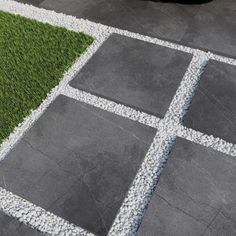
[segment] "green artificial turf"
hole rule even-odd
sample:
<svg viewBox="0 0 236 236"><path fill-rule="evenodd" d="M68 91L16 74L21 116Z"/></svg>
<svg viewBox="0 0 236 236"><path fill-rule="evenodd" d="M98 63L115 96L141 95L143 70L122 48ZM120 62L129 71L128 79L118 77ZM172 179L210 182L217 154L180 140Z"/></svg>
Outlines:
<svg viewBox="0 0 236 236"><path fill-rule="evenodd" d="M32 110L36 109L52 88L56 86L62 78L64 73L86 49L93 41L91 37L82 33L78 33L61 28L42 23L4 12L0 11L0 143L7 138L17 125L22 122L24 118L30 114Z"/></svg>

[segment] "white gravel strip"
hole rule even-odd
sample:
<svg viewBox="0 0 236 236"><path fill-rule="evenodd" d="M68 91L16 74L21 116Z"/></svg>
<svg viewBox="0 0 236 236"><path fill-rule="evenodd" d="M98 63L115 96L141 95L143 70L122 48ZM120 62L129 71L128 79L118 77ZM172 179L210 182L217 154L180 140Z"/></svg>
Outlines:
<svg viewBox="0 0 236 236"><path fill-rule="evenodd" d="M79 236L77 235L84 236L94 236L94 234L90 233L85 230L80 228L53 214L23 199L0 187L0 209L6 214L14 217L20 221L46 234L61 236Z"/></svg>
<svg viewBox="0 0 236 236"><path fill-rule="evenodd" d="M114 236L121 235L119 236L135 235L136 232L141 222L143 215L157 184L159 177L163 167L163 164L167 158L175 139L175 135L171 135L167 134L165 129L163 130L158 130L158 131L150 148L130 188L126 197L123 202L121 207L118 213L108 234L110 236Z"/></svg>
<svg viewBox="0 0 236 236"><path fill-rule="evenodd" d="M154 128L158 128L160 120L160 119L156 117L140 111L138 111L130 107L102 98L81 90L73 88L72 87L68 85L62 92L62 94L69 97L85 103L107 111L118 115L124 117L131 119L131 120L139 122L146 125Z"/></svg>
<svg viewBox="0 0 236 236"><path fill-rule="evenodd" d="M184 46L162 40L118 29L89 21L42 9L9 0L0 0L0 9L9 12L20 15L56 26L61 26L77 32L83 31L97 39L87 51L65 74L63 79L57 87L53 89L44 102L20 125L0 147L0 160L4 158L9 151L47 108L54 99L60 94L62 94L108 111L153 127L157 128L158 132L126 197L109 233L109 235L133 235L136 231L141 221L144 211L148 204L155 188L164 163L173 144L177 135L192 141L225 153L235 156L236 152L235 146L224 141L181 126L181 122L197 87L202 71L209 59L215 60L227 63L232 65L236 65L236 59L223 57L212 53L205 53L201 51ZM85 64L112 32L166 47L192 54L194 55L189 67L181 83L164 119L163 120L139 111L70 87L68 83L73 77ZM6 213L33 227L38 229L43 232L54 235L91 235L44 210L0 188L0 208Z"/></svg>
<svg viewBox="0 0 236 236"><path fill-rule="evenodd" d="M20 15L30 19L36 20L40 22L47 23L54 26L64 27L70 30L72 30L78 32L83 32L88 34L98 39L102 37L103 38L105 34L107 37L110 33L105 30L99 29L102 28L102 24L100 28L99 25L94 24L90 24L88 21L80 19L74 18L76 17L66 15L61 13L57 13L53 11L47 10L30 5L17 2L13 0L0 0L0 10L1 10L14 14Z"/></svg>
<svg viewBox="0 0 236 236"><path fill-rule="evenodd" d="M221 62L235 66L236 66L236 59L224 57L224 56L217 55L210 52L208 53L209 59Z"/></svg>
<svg viewBox="0 0 236 236"><path fill-rule="evenodd" d="M208 54L201 51L196 50L194 53L193 57L187 70L182 80L180 85L177 90L175 95L171 103L165 116L165 119L167 123L166 125L171 124L177 124L182 123L182 120L188 108L197 87L199 83L201 75L208 61Z"/></svg>
<svg viewBox="0 0 236 236"><path fill-rule="evenodd" d="M206 147L209 147L215 150L231 156L236 157L236 145L225 141L212 135L207 135L200 132L180 125L178 128L177 135L182 138L184 138L190 141L197 143Z"/></svg>

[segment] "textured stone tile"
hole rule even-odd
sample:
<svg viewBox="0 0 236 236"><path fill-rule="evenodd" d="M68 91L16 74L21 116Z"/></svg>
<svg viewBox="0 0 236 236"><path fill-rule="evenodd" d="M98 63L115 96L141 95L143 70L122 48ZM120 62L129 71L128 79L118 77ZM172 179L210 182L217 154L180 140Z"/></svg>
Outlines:
<svg viewBox="0 0 236 236"><path fill-rule="evenodd" d="M236 6L236 2L230 1L222 1L220 0L221 4L219 4L219 1L214 1L206 5L201 6L200 10L198 12L193 18L182 40L181 41L185 44L193 45L200 48L207 49L236 57L236 40L235 42L236 34L235 30L236 26L236 19L235 14Z"/></svg>
<svg viewBox="0 0 236 236"><path fill-rule="evenodd" d="M71 86L94 93L99 95L142 110L163 117L167 110L191 60L192 55L167 48L122 36L113 34L104 44L77 76L71 81Z"/></svg>
<svg viewBox="0 0 236 236"><path fill-rule="evenodd" d="M178 236L183 235L235 235L236 231L236 211L235 207L236 203L236 162L235 158L226 155L183 139L178 138L160 178L157 188L146 212L142 223L139 230L139 236L170 235Z"/></svg>
<svg viewBox="0 0 236 236"><path fill-rule="evenodd" d="M30 226L27 226L15 219L4 214L5 213L0 212L0 235L3 236L43 236L43 234L34 229L30 228Z"/></svg>
<svg viewBox="0 0 236 236"><path fill-rule="evenodd" d="M63 96L59 96L42 116L0 164L0 185L10 191L81 227L99 235L106 235L132 181L154 137L156 130L126 119Z"/></svg>
<svg viewBox="0 0 236 236"><path fill-rule="evenodd" d="M204 133L211 134L217 137L219 137L233 143L236 143L236 74L236 66L234 66L214 61L210 61L206 68L205 72L203 73L201 81L197 91L193 99L192 103L184 121L184 125L200 131Z"/></svg>

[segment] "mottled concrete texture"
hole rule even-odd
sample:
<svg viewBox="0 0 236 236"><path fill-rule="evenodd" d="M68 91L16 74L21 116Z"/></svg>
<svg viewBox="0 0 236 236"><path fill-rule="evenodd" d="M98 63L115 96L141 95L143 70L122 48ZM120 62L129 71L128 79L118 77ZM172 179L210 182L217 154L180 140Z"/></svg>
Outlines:
<svg viewBox="0 0 236 236"><path fill-rule="evenodd" d="M106 235L132 181L150 145L155 134L155 130L140 124L79 102L60 95L56 100L4 160L0 164L0 186L32 202L81 227L99 235Z"/></svg>
<svg viewBox="0 0 236 236"><path fill-rule="evenodd" d="M232 236L236 234L236 175L236 161L234 157L231 157L213 150L179 138L176 143L172 151L165 168L162 173L155 193L153 196L140 227L138 236L154 236L159 235L178 236L189 235L194 236L205 235L217 235Z"/></svg>
<svg viewBox="0 0 236 236"><path fill-rule="evenodd" d="M71 86L114 100L120 103L125 104L162 117L164 116L177 89L191 60L192 55L167 48L119 35L113 34L102 46L99 50L88 63L71 82Z"/></svg>
<svg viewBox="0 0 236 236"><path fill-rule="evenodd" d="M210 61L207 66L205 72L204 72L200 82L200 85L193 99L192 103L184 121L184 125L200 131L204 133L211 134L215 136L236 144L236 67L226 64L214 61Z"/></svg>
<svg viewBox="0 0 236 236"><path fill-rule="evenodd" d="M43 234L42 234L36 230L31 228L30 227L25 225L17 220L4 214L1 211L0 214L0 235L3 236L43 236Z"/></svg>
<svg viewBox="0 0 236 236"><path fill-rule="evenodd" d="M236 19L235 15L236 5L236 0L216 0L203 4L177 4L173 2L140 0L63 0L44 0L39 6L47 9L51 9L78 17L89 19L93 21L140 33L147 35L166 39L188 45L192 47L201 48L218 52L236 57ZM37 1L35 0L24 0L29 3Z"/></svg>

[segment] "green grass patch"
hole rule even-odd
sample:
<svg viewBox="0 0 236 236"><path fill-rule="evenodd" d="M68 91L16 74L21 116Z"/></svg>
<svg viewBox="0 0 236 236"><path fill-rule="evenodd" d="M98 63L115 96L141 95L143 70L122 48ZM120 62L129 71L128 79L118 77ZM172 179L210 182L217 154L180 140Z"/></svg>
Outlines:
<svg viewBox="0 0 236 236"><path fill-rule="evenodd" d="M93 41L91 37L82 33L77 33L64 28L56 27L19 16L0 11L0 143L7 138L17 125L22 122L24 118L30 114L32 110L36 109L51 90L54 87L58 84L64 73L86 49Z"/></svg>

